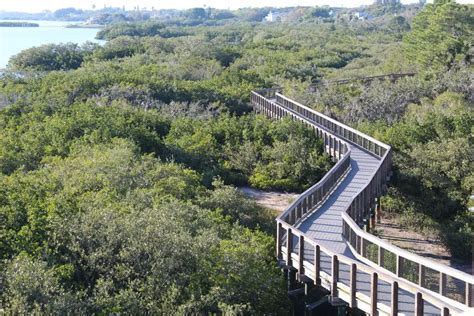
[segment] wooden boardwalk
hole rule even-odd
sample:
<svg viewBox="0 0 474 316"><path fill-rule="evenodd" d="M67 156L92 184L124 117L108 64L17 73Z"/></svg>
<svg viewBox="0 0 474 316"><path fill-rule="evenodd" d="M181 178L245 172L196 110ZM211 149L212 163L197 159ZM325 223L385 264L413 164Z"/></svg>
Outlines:
<svg viewBox="0 0 474 316"><path fill-rule="evenodd" d="M380 210L380 197L386 188L386 182L390 174L391 147L285 97L272 89L252 93L251 100L255 110L273 118L291 117L311 127L319 137L323 138L326 152L332 156L336 164L319 182L306 191L277 218L277 257L285 269L294 269L298 271L298 279L302 282L321 285L330 291L332 296L342 298L352 307L356 307L371 315L474 315L473 285L474 278L469 275L402 250L368 233L363 229L375 223L377 214Z"/></svg>

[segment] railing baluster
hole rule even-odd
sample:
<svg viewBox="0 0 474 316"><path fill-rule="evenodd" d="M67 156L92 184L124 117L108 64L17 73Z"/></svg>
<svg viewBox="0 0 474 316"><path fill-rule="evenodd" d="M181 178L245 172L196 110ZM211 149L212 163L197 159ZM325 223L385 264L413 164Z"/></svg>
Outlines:
<svg viewBox="0 0 474 316"><path fill-rule="evenodd" d="M446 289L447 277L445 273L440 272L439 290L439 294L443 295L441 296L446 296Z"/></svg>
<svg viewBox="0 0 474 316"><path fill-rule="evenodd" d="M384 265L384 248L383 248L380 246L378 246L378 262L379 266L383 267Z"/></svg>

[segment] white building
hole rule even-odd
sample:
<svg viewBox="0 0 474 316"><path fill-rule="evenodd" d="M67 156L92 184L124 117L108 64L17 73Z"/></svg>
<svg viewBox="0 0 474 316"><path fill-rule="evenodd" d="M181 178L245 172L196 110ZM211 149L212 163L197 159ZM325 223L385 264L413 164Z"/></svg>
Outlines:
<svg viewBox="0 0 474 316"><path fill-rule="evenodd" d="M271 22L276 22L281 21L282 16L286 15L282 13L277 13L270 11L266 17L265 16L264 21Z"/></svg>

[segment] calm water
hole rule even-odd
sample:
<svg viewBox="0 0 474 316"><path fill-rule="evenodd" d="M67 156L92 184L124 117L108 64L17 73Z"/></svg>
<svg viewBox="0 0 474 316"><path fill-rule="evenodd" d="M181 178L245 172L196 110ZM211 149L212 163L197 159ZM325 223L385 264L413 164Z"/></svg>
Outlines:
<svg viewBox="0 0 474 316"><path fill-rule="evenodd" d="M24 49L49 43L71 42L80 44L87 41L100 42L94 39L94 38L99 29L73 28L67 28L64 26L74 22L45 21L25 21L28 22L40 24L40 27L33 28L13 27L0 27L0 69L5 68L8 62L9 58Z"/></svg>

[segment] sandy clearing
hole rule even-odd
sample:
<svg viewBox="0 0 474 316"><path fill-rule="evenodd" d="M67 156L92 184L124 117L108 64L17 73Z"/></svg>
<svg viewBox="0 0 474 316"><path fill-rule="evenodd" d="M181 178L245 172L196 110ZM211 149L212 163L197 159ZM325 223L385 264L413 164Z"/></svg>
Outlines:
<svg viewBox="0 0 474 316"><path fill-rule="evenodd" d="M275 210L281 213L297 198L299 194L292 193L272 192L263 191L248 187L241 187L237 189L248 197L256 201L259 205L270 209Z"/></svg>

